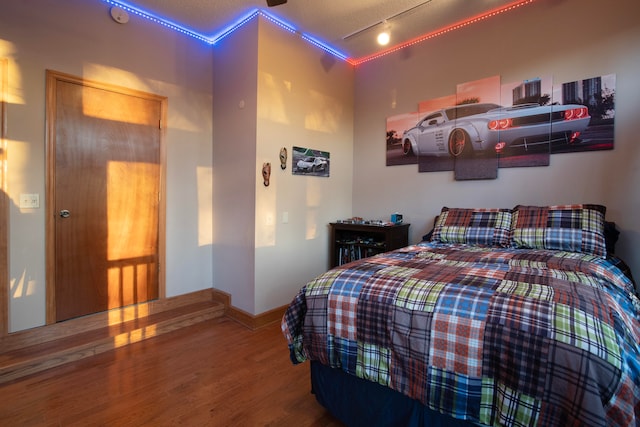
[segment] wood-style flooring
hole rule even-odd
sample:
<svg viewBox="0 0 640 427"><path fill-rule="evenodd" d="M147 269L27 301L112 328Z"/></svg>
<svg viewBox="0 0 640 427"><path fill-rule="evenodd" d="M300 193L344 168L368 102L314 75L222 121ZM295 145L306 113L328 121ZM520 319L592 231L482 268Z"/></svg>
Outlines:
<svg viewBox="0 0 640 427"><path fill-rule="evenodd" d="M0 386L0 426L293 426L343 426L317 403L310 391L309 364L291 365L286 342L277 323L253 331L223 316L147 340L23 378Z"/></svg>

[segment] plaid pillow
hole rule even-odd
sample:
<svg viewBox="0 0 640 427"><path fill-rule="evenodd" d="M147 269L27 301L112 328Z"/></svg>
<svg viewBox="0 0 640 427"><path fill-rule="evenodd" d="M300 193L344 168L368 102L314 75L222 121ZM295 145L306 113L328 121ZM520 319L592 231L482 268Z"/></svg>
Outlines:
<svg viewBox="0 0 640 427"><path fill-rule="evenodd" d="M510 233L512 218L511 209L485 209L479 208L475 209L453 208L443 207L434 227L431 241L446 243L460 243L472 245L481 245L497 247L507 247L510 243Z"/></svg>
<svg viewBox="0 0 640 427"><path fill-rule="evenodd" d="M603 257L607 257L606 243L604 233L604 220L606 207L593 204L581 204L576 205L559 205L543 207L529 206L516 206L513 211L513 225L511 233L511 241L513 246L522 248L549 249L585 253Z"/></svg>

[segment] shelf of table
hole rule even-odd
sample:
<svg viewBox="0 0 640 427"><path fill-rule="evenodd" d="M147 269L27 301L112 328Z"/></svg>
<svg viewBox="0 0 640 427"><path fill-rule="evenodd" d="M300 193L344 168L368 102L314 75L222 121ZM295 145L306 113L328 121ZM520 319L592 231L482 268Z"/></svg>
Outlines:
<svg viewBox="0 0 640 427"><path fill-rule="evenodd" d="M330 223L330 266L333 267L388 251L400 248L408 245L408 231L410 224L381 225L339 223Z"/></svg>

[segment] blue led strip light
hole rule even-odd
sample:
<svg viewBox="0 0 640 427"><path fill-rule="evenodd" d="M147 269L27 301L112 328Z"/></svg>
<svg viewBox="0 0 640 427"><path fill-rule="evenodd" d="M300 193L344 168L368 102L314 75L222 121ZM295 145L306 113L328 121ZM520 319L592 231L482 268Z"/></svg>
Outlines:
<svg viewBox="0 0 640 427"><path fill-rule="evenodd" d="M271 21L277 25L292 33L297 33L297 32L296 28L291 25L268 13L263 10L260 10L259 13L265 18Z"/></svg>
<svg viewBox="0 0 640 427"><path fill-rule="evenodd" d="M258 16L259 12L257 9L252 11L236 21L224 30L208 39L209 44L214 44L221 40L243 26L257 16Z"/></svg>
<svg viewBox="0 0 640 427"><path fill-rule="evenodd" d="M205 36L190 30L177 24L157 16L133 6L118 1L108 0L102 0L107 3L119 7L129 13L137 15L155 23L162 25L168 28L207 43L211 44L211 39Z"/></svg>
<svg viewBox="0 0 640 427"><path fill-rule="evenodd" d="M212 45L229 35L257 16L261 16L291 33L299 34L302 39L346 62L355 66L397 51L404 48L447 33L477 22L531 3L536 0L517 0L505 6L479 15L474 17L403 43L385 51L376 53L359 59L350 58L323 42L307 34L298 32L295 27L268 13L263 10L254 9L214 36L206 36L189 29L124 2L113 0L101 0L107 3L121 8L126 11L206 43Z"/></svg>
<svg viewBox="0 0 640 427"><path fill-rule="evenodd" d="M301 34L301 38L306 41L318 47L335 56L340 59L350 62L349 58L345 55L341 53L330 47L324 43L306 34Z"/></svg>
<svg viewBox="0 0 640 427"><path fill-rule="evenodd" d="M108 4L119 7L128 12L136 15L148 20L206 43L212 45L223 39L259 15L282 28L294 34L298 34L297 29L293 26L265 11L256 9L252 10L220 32L212 36L207 36L193 31L180 25L124 2L113 0L101 0ZM300 34L303 39L343 60L349 61L346 55L340 53L331 47L308 35Z"/></svg>

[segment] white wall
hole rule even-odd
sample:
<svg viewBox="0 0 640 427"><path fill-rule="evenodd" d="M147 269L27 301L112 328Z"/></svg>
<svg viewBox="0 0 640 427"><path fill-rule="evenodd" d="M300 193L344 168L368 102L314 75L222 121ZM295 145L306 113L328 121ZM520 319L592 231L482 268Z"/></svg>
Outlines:
<svg viewBox="0 0 640 427"><path fill-rule="evenodd" d="M410 240L415 243L430 227L434 217L442 207L512 207L518 204L600 203L607 206L607 220L615 221L622 233L616 251L629 263L636 276L640 276L640 225L637 219L640 212L640 151L638 147L640 100L640 25L636 0L622 0L608 5L595 0L565 0L561 1L540 1L361 65L356 70L353 214L370 218L385 217L398 210L411 225ZM386 117L418 110L418 102L455 93L456 84L498 75L506 82L551 75L555 83L578 80L612 73L617 75L615 133L615 148L610 151L552 155L549 167L499 169L497 180L455 181L453 172L418 173L417 165L386 167L384 136Z"/></svg>
<svg viewBox="0 0 640 427"><path fill-rule="evenodd" d="M350 215L353 154L353 67L266 20L261 20L259 40L257 147L255 170L259 172L264 162L272 162L271 186L264 187L261 175L256 174L256 212L255 216L256 248L255 281L256 293L255 314L289 303L301 286L328 268L329 242L328 223ZM292 146L316 149L330 152L330 177L292 175ZM278 155L281 147L286 147L289 155L286 170L281 169Z"/></svg>
<svg viewBox="0 0 640 427"><path fill-rule="evenodd" d="M108 4L99 1L61 0L0 1L0 58L8 58L8 95L7 118L8 156L8 193L12 204L10 208L9 277L10 281L9 330L14 331L44 325L45 318L45 70L50 69L90 79L162 95L168 97L167 150L167 217L166 296L172 296L212 287L212 206L211 199L212 177L212 54L210 46L132 15L128 24L122 26L110 18ZM20 193L40 193L40 209L20 210L17 206Z"/></svg>
<svg viewBox="0 0 640 427"><path fill-rule="evenodd" d="M256 147L257 76L258 20L254 19L214 46L214 107L213 111L214 129L213 167L214 177L213 200L214 205L213 226L214 243L213 262L214 278L213 287L232 295L232 305L253 314L255 293L254 282L255 260L255 210L256 172L255 167Z"/></svg>
<svg viewBox="0 0 640 427"><path fill-rule="evenodd" d="M335 59L267 20L261 18L252 21L215 45L214 91L214 288L231 294L233 306L252 314L258 314L289 303L301 286L328 267L328 222L350 215L353 150L353 68ZM293 145L331 152L330 177L292 176L291 160ZM272 165L270 186L264 187L261 170L266 161ZM286 147L289 155L286 170L280 168L279 154L281 147Z"/></svg>

